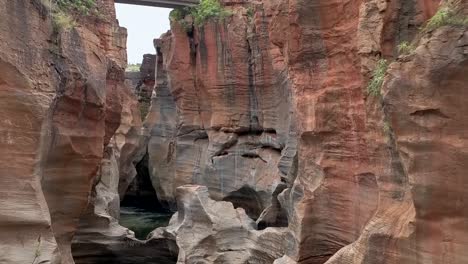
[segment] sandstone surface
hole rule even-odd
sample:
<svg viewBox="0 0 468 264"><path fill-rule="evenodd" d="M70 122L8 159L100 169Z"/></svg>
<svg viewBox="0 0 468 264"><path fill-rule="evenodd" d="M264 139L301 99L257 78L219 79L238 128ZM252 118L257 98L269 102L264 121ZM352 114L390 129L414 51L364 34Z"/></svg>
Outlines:
<svg viewBox="0 0 468 264"><path fill-rule="evenodd" d="M117 26L112 1L100 1L98 6L102 13L102 18L87 17L85 25L79 17L77 27L68 30L53 28L51 10L41 1L0 1L0 69L1 98L0 111L2 119L0 171L0 194L2 207L0 211L1 230L0 263L73 263L70 246L73 235L77 228L79 219L88 202L88 197L91 192L95 175L102 158L104 148L119 125L121 112L120 91L123 85L123 71L125 63L125 44L126 32Z"/></svg>
<svg viewBox="0 0 468 264"><path fill-rule="evenodd" d="M466 193L460 189L467 185L465 167L467 163L466 140L459 133L467 123L466 117L461 113L465 111L466 105L461 98L465 98L467 83L468 58L466 44L468 40L467 29L443 27L423 37L413 55L402 57L391 65L384 88L384 106L390 131L388 136L393 143L402 167L401 177L397 182L401 193L385 204L380 203L379 209L357 241L343 249L327 263L464 263L468 260L466 252L466 227L467 220L466 209Z"/></svg>
<svg viewBox="0 0 468 264"><path fill-rule="evenodd" d="M171 21L171 30L154 42L156 55L146 55L134 91L125 82L125 48L126 31L117 25L113 0L97 0L101 17L78 17L75 27L59 30L53 27L49 8L40 0L0 1L0 263L10 264L179 263L372 264L377 263L468 264L467 144L468 32L466 24L452 18L468 16L468 2L453 0L442 1L372 0L255 0L222 0L229 15L194 26L192 17ZM155 229L146 240L137 240L132 231L119 225L120 203L124 198L146 190L156 192L155 203L175 212L168 227ZM458 11L434 28L423 30L428 20L450 3L458 3ZM389 64L381 90L372 95L365 90L384 58ZM410 49L403 53L400 47L407 40Z"/></svg>
<svg viewBox="0 0 468 264"><path fill-rule="evenodd" d="M262 231L257 231L255 222L247 215L244 209L239 208L235 209L231 203L222 201L214 201L209 196L208 188L204 186L188 185L177 188L176 193L179 211L172 218L170 224L167 228L161 228L154 231L150 240L163 238L174 239L179 249L178 263L239 263L271 263L283 254L288 233L286 228L278 229L269 228Z"/></svg>
<svg viewBox="0 0 468 264"><path fill-rule="evenodd" d="M398 57L398 45L404 41L412 42L417 46L426 46L420 29L439 9L439 1L320 1L312 3L305 1L261 1L250 3L243 1L224 1L232 16L223 21L209 22L188 32L186 27L176 22L172 22L172 32L163 36L159 43L164 59L162 65L167 82L156 88L156 101L148 118L153 126L149 146L153 178L159 197L174 209L174 189L186 183L205 185L214 199L232 201L236 207L243 207L252 218L268 218L276 199L275 212L286 211L290 232L294 238L285 257L277 261L305 263L324 263L339 250L363 238L363 233L381 232L376 222L388 229L390 239L411 234L410 227L402 229L405 220L414 217L417 201L410 197L414 184L409 181L397 134L389 137L387 116L379 99L367 95L365 89L378 60L382 58L392 61ZM360 250L369 250L368 256L362 263L382 262L391 263L405 259L415 260L408 245L400 245L405 249L392 258L385 255L395 251L382 243L363 246ZM460 42L461 36L444 35L447 40L437 48L445 49ZM426 73L422 80L431 79L428 72L440 74L420 64L421 71ZM462 263L463 253L450 254L453 263ZM273 195L282 180L288 187L279 194ZM441 56L450 60L462 56L451 53ZM445 173L438 167L433 176ZM405 97L399 98L399 104L406 104ZM437 264L444 261L428 257ZM346 259L350 264L359 259ZM463 62L457 68L463 72ZM437 111L428 114L439 116ZM457 84L467 84L464 79Z"/></svg>

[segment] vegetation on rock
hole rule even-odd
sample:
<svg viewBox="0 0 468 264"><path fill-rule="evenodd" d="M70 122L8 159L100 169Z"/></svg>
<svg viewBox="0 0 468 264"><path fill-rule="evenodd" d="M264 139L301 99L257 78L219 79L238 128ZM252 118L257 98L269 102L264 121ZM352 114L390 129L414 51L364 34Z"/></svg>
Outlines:
<svg viewBox="0 0 468 264"><path fill-rule="evenodd" d="M54 30L56 31L73 28L76 24L75 17L80 16L87 16L92 15L99 16L98 12L97 7L95 0L42 0L42 3L50 9Z"/></svg>
<svg viewBox="0 0 468 264"><path fill-rule="evenodd" d="M436 14L428 21L423 29L423 32L428 32L443 26L449 25L454 26L468 26L468 16L464 15L461 9L461 0L451 0L453 1L448 1L440 7Z"/></svg>
<svg viewBox="0 0 468 264"><path fill-rule="evenodd" d="M255 13L255 11L253 7L248 7L247 11L247 15L249 18L253 18Z"/></svg>
<svg viewBox="0 0 468 264"><path fill-rule="evenodd" d="M185 17L186 16L190 14L190 9L192 8L186 7L182 8L176 8L171 11L169 16L171 21L180 21L184 19Z"/></svg>
<svg viewBox="0 0 468 264"><path fill-rule="evenodd" d="M401 55L406 55L411 53L415 50L415 46L412 44L406 41L404 41L400 43L397 48L398 48L398 53Z"/></svg>
<svg viewBox="0 0 468 264"><path fill-rule="evenodd" d="M199 5L193 7L177 8L170 12L170 19L173 21L183 22L184 18L188 15L190 15L193 17L195 25L201 25L209 20L216 20L223 19L232 14L223 7L219 0L201 0Z"/></svg>
<svg viewBox="0 0 468 264"><path fill-rule="evenodd" d="M367 87L367 91L369 95L378 96L380 95L381 88L383 84L386 72L388 68L388 61L384 59L380 59L377 63L376 67L373 72L372 74L372 78Z"/></svg>
<svg viewBox="0 0 468 264"><path fill-rule="evenodd" d="M98 11L97 8L95 0L56 0L55 3L58 8L63 11L77 13L80 15L88 15L97 14Z"/></svg>
<svg viewBox="0 0 468 264"><path fill-rule="evenodd" d="M204 23L206 21L210 19L219 20L217 19L222 19L230 15L229 11L225 10L218 0L201 0L200 4L196 7L194 9L193 8L191 13L194 18L195 23L196 25L200 25Z"/></svg>
<svg viewBox="0 0 468 264"><path fill-rule="evenodd" d="M171 11L170 14L170 20L178 23L184 28L186 32L190 32L192 29L192 23L191 23L186 20L185 19L186 16L191 14L191 9L190 7L187 7L183 8L177 8Z"/></svg>
<svg viewBox="0 0 468 264"><path fill-rule="evenodd" d="M72 16L65 12L61 11L57 11L52 13L52 20L53 26L55 31L66 30L72 28L76 25L75 21Z"/></svg>

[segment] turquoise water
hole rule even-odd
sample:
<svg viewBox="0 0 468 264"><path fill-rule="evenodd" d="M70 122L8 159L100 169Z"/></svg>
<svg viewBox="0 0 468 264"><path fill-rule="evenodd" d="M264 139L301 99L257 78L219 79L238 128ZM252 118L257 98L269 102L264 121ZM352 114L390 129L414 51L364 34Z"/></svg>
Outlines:
<svg viewBox="0 0 468 264"><path fill-rule="evenodd" d="M167 226L172 215L171 213L165 213L150 211L146 210L142 208L130 207L120 207L120 225L126 227L135 232L135 237L139 239L144 240L150 232L159 227L163 227Z"/></svg>

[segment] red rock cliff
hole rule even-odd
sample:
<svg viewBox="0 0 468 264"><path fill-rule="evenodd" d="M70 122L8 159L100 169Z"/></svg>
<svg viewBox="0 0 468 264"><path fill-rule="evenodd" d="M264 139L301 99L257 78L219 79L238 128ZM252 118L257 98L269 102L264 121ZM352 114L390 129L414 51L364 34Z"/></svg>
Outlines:
<svg viewBox="0 0 468 264"><path fill-rule="evenodd" d="M172 22L172 33L163 36L160 45L164 59L163 66L168 82L156 87L156 96L148 119L153 128L149 145L154 184L161 199L172 206L177 186L194 183L208 186L212 197L229 201L247 210L249 216L256 218L263 209L271 207L277 198L288 217L288 227L293 236L286 256L276 263L389 263L463 263L468 259L463 251L467 217L464 213L464 195L458 190L468 182L462 175L467 163L462 135L466 127L463 121L463 90L468 84L462 73L466 70L466 25L448 26L422 33L420 29L439 9L439 1L266 1L223 1L233 15L222 21L210 21L187 32L186 23ZM366 86L380 57L394 62L388 71L384 99L366 94ZM398 44L411 40L417 48L414 55L398 57ZM274 192L282 181L288 186L276 199ZM462 12L467 8L460 1ZM275 219L266 224L274 226Z"/></svg>
<svg viewBox="0 0 468 264"><path fill-rule="evenodd" d="M115 20L113 1L97 1L101 15L100 19L92 17L78 18L77 25L70 29L54 28L49 7L42 1L31 1L23 0L13 1L1 0L0 5L0 98L1 133L0 138L0 200L2 205L0 211L0 263L73 263L70 248L72 237L77 228L79 218L86 207L96 173L103 157L103 150L119 125L122 106L120 95L124 89L124 70L126 63L125 47L126 31L119 28Z"/></svg>
<svg viewBox="0 0 468 264"><path fill-rule="evenodd" d="M78 26L69 30L53 31L47 7L35 0L0 1L0 191L0 263L73 263L70 244L74 241L74 256L77 263L119 262L126 263L199 263L367 263L468 263L468 218L466 132L468 128L466 96L468 62L467 3L447 0L443 4L458 3L457 13L450 16L464 18L421 30L440 7L438 0L419 1L337 0L223 0L229 15L224 19L213 19L192 27L191 19L172 21L171 30L157 41L156 76L149 112L142 125L135 96L124 85L125 33L114 21L113 0L97 1L103 18L78 18ZM136 174L132 163L141 159L146 148L152 183L162 205L177 211L168 227L154 230L147 241L139 241L117 223L119 200ZM369 94L366 88L382 58L390 62L377 93ZM405 40L412 44L406 53L400 55L399 46Z"/></svg>

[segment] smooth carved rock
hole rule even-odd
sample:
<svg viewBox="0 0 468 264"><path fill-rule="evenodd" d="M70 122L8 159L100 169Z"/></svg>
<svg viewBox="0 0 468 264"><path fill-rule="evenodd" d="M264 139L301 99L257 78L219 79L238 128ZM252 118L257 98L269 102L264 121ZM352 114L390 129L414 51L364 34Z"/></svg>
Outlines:
<svg viewBox="0 0 468 264"><path fill-rule="evenodd" d="M124 264L153 263L169 264L177 262L177 247L173 240L165 239L155 239L151 241L144 241L136 239L132 231L119 225L118 221L119 217L119 208L120 198L118 194L119 176L118 152L122 150L112 143L108 146L99 175L99 181L95 187L88 209L81 218L79 229L74 238L72 247L75 264L114 263Z"/></svg>
<svg viewBox="0 0 468 264"><path fill-rule="evenodd" d="M299 263L295 261L286 255L281 258L274 261L273 264L296 264Z"/></svg>
<svg viewBox="0 0 468 264"><path fill-rule="evenodd" d="M122 101L123 111L121 115L120 125L105 150L102 163L96 177L98 181L94 186L87 209L80 219L80 225L73 239L72 252L76 264L109 263L118 263L125 264L146 263L152 261L158 261L158 263L173 263L176 256L170 253L167 243L172 241L154 241L150 243L136 239L132 231L119 225L118 221L120 217L120 202L128 187L128 182L132 182L136 175L134 162L141 158L146 149L144 145L144 138L142 134L141 120L137 99L129 87L122 87Z"/></svg>
<svg viewBox="0 0 468 264"><path fill-rule="evenodd" d="M188 185L177 188L177 198L179 211L172 218L167 228L160 228L153 232L152 239L159 239L166 238L175 240L179 249L178 263L222 263L231 264L254 263L271 263L284 254L288 233L286 228L268 228L262 231L256 230L256 224L245 212L242 208L235 209L231 203L214 201L209 196L208 188L203 186Z"/></svg>
<svg viewBox="0 0 468 264"><path fill-rule="evenodd" d="M154 91L146 86L146 99L151 94L152 106L142 130L136 102L124 87L125 31L116 26L113 0L98 1L104 21L79 21L79 27L53 35L47 8L38 0L0 1L0 263L73 263L70 245L74 237L73 252L78 263L112 262L129 263L302 263L441 263L460 264L468 262L467 248L466 145L464 134L468 127L466 98L468 45L466 26L447 26L418 35L420 27L434 14L440 1L388 1L224 0L231 14L227 19L208 22L190 32L174 21L172 31L156 42L158 50L156 73ZM119 200L135 176L134 163L142 158L147 146L152 184L165 207L180 211L172 219L169 227L156 229L148 241L135 240L130 231L117 224ZM371 97L364 89L379 58L396 60L399 42L413 40L417 47L410 55L401 57L390 66L383 89L383 110L380 97ZM467 3L460 1L464 15L468 9Z"/></svg>
<svg viewBox="0 0 468 264"><path fill-rule="evenodd" d="M102 12L102 21L91 17L86 24L78 21L81 26L68 30L54 32L49 9L40 1L34 0L2 1L0 3L0 98L0 111L2 119L0 170L0 199L2 206L0 210L0 263L39 263L66 264L73 263L70 247L72 238L78 227L79 218L87 206L96 172L103 156L103 149L119 125L122 108L120 90L123 84L123 72L125 61L125 33L115 22L112 1L99 1L99 8Z"/></svg>

